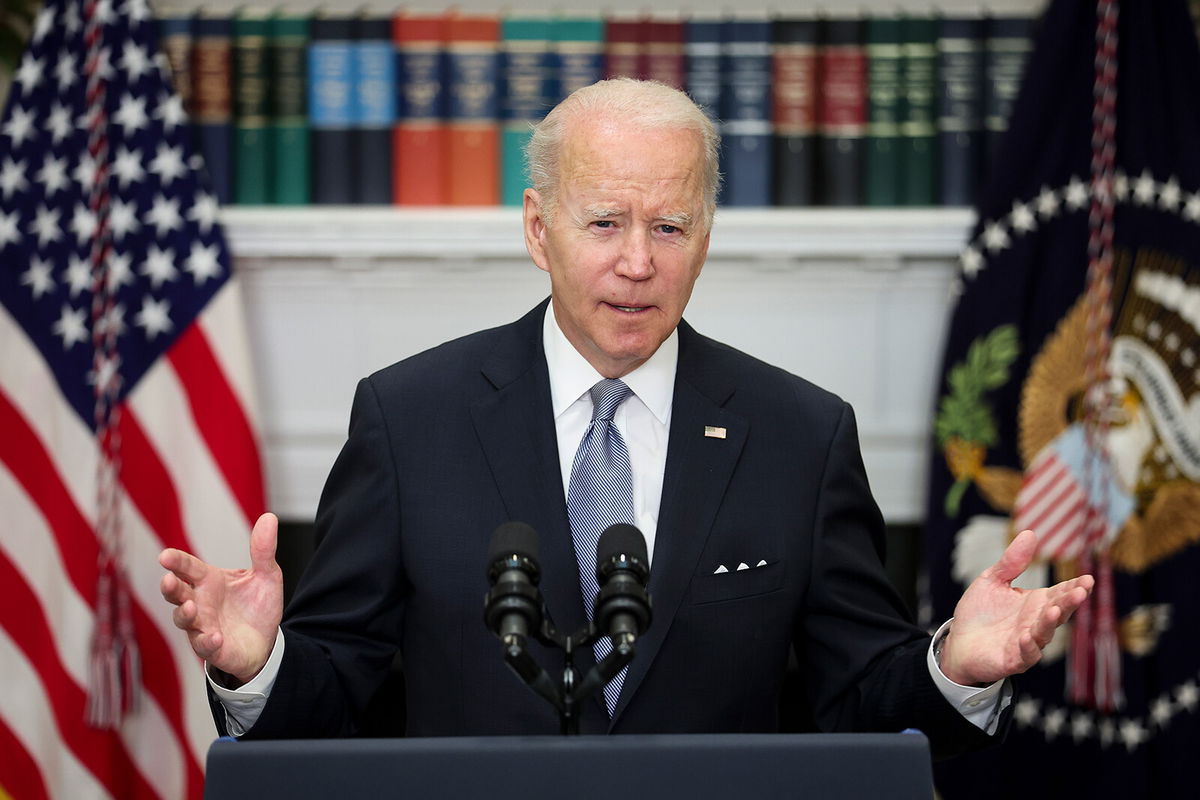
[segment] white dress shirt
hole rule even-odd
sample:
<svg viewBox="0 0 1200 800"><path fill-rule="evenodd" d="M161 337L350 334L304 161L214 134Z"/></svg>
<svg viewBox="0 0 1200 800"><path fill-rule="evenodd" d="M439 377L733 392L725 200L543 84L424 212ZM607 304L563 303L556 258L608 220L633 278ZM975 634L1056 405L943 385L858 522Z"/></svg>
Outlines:
<svg viewBox="0 0 1200 800"><path fill-rule="evenodd" d="M678 352L678 333L674 330L649 360L622 378L634 393L615 411L614 422L625 440L630 455L636 525L644 536L652 562L666 458ZM564 493L566 497L576 451L591 420L592 404L587 392L602 377L563 335L550 304L544 317L543 342L548 369ZM934 637L927 655L928 670L941 693L968 721L990 734L996 731L1000 713L1011 703L1012 689L1008 681L1001 681L982 689L955 684L941 672L935 651L950 627L952 620L943 624ZM238 737L251 727L261 714L277 675L285 641L280 630L269 660L259 675L238 689L228 689L216 683L208 673L209 684L225 708L229 732Z"/></svg>

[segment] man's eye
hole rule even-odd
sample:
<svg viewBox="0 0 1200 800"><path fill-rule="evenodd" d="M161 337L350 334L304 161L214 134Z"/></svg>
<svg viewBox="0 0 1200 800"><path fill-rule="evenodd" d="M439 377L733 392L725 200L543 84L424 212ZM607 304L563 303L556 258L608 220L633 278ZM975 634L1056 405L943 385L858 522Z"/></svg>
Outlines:
<svg viewBox="0 0 1200 800"><path fill-rule="evenodd" d="M681 232L680 228L676 226L668 224L660 225L660 231L666 234L672 234L676 233Z"/></svg>
<svg viewBox="0 0 1200 800"><path fill-rule="evenodd" d="M609 228L614 227L615 223L610 220L596 220L593 224L599 227L604 228Z"/></svg>

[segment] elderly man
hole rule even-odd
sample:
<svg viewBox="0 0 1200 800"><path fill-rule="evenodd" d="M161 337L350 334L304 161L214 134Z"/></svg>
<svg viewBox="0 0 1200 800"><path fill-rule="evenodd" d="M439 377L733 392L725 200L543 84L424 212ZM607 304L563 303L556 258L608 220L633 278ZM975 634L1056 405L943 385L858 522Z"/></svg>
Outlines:
<svg viewBox="0 0 1200 800"><path fill-rule="evenodd" d="M403 655L409 735L553 733L558 727L554 709L517 683L480 618L489 535L502 522L519 519L540 531L544 600L559 630L586 625L593 597L580 588L595 561L595 529L614 522L636 523L650 545L655 617L628 669L581 710L583 732L727 732L776 730L789 647L795 648L808 703L818 728L829 731L923 729L940 755L979 744L1002 723L1010 692L1004 679L1033 665L1056 628L1084 601L1093 583L1088 576L1030 593L1009 586L1033 556L1033 534L1025 533L967 590L954 617L933 640L909 621L879 562L883 525L865 479L852 412L837 396L696 333L681 317L705 261L718 186L717 136L709 120L684 94L658 84L616 79L589 86L566 99L537 126L528 151L533 185L524 195L524 234L532 261L550 275L551 297L516 322L447 343L369 376L357 388L346 445L331 472L316 519L321 543L285 616L275 550L276 520L264 514L251 533L249 570L217 569L177 550L164 551L162 593L208 668L217 726L248 738L353 735L397 651ZM534 643L533 657L550 668L562 658ZM613 489L614 502L593 503L596 482Z"/></svg>

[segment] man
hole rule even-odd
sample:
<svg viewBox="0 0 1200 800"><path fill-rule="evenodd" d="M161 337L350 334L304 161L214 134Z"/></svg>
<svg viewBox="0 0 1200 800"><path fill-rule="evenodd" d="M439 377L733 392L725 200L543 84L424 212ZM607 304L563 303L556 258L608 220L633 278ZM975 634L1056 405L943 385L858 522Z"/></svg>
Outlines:
<svg viewBox="0 0 1200 800"><path fill-rule="evenodd" d="M1090 592L1090 576L1031 593L1008 586L1032 557L1033 535L1027 532L964 594L950 634L932 641L909 622L879 563L883 523L867 488L852 412L844 402L802 380L699 335L680 320L707 253L717 185L717 136L704 114L683 94L656 83L605 81L572 94L538 126L528 150L534 186L524 196L524 237L533 262L551 276L551 298L517 322L451 342L383 370L359 383L346 444L330 475L316 519L321 541L280 629L283 583L273 558L277 522L265 514L252 531L250 570L219 570L177 550L164 550L162 592L211 674L217 725L248 737L352 735L396 652L403 654L409 735L552 733L558 729L555 711L514 679L480 616L488 538L507 519L528 522L541 534L542 591L557 628L569 632L585 624L591 601L580 589L580 569L594 563L594 543L580 538L593 412L605 402L592 386L617 387L614 435L627 451L631 520L648 536L655 617L611 700L599 696L582 710L582 732L767 731L778 729L778 701L790 645L795 647L814 720L824 730L925 730L939 755L973 745L997 729L1008 698L1003 679L1034 664L1053 633ZM534 645L534 656L552 670L562 657Z"/></svg>

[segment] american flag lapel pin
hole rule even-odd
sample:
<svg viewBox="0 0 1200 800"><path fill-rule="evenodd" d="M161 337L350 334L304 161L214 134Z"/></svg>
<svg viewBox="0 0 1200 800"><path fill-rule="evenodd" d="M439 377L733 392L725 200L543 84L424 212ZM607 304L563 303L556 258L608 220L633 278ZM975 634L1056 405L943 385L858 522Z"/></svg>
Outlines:
<svg viewBox="0 0 1200 800"><path fill-rule="evenodd" d="M707 438L726 439L727 431L725 427L706 425L704 428L704 436Z"/></svg>

